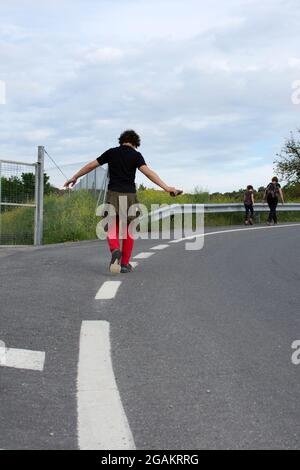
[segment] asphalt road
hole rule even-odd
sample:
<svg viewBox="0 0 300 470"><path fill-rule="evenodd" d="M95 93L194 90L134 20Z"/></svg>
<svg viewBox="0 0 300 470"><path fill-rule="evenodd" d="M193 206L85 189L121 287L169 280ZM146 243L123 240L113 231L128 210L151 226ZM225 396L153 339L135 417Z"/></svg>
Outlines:
<svg viewBox="0 0 300 470"><path fill-rule="evenodd" d="M76 387L80 328L83 320L105 320L110 323L113 368L124 408L137 449L199 449L300 448L300 366L291 364L292 342L300 339L300 226L260 230L246 230L206 236L203 250L186 252L184 242L173 245L140 262L134 273L117 276L123 282L113 300L94 300L100 285L113 277L106 271L109 258L105 242L88 242L52 246L26 250L0 250L0 339L9 347L46 352L44 372L0 367L0 449L77 449L77 402ZM160 242L154 241L138 241L134 253L148 250Z"/></svg>

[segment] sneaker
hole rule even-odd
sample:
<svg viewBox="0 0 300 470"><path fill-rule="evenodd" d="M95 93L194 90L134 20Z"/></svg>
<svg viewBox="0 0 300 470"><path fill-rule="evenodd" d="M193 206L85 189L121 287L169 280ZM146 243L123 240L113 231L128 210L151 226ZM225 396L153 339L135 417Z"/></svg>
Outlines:
<svg viewBox="0 0 300 470"><path fill-rule="evenodd" d="M117 249L113 250L110 264L109 269L111 273L115 274L119 274L121 270L120 259L121 261L121 251Z"/></svg>
<svg viewBox="0 0 300 470"><path fill-rule="evenodd" d="M126 264L128 265L121 265L121 273L128 273L133 271L133 268L131 264Z"/></svg>

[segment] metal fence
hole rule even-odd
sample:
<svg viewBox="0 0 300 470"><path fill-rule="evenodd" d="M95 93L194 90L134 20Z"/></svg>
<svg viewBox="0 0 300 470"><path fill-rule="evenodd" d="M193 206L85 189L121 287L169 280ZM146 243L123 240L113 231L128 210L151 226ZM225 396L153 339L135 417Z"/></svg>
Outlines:
<svg viewBox="0 0 300 470"><path fill-rule="evenodd" d="M97 198L97 206L102 203L105 199L106 194L107 190L109 177L108 172L108 168L104 168L99 166L94 170L80 179L74 188L75 191L82 190L86 190L93 191Z"/></svg>
<svg viewBox="0 0 300 470"><path fill-rule="evenodd" d="M156 220L162 217L168 217L172 215L183 213L187 214L192 213L196 213L213 214L236 213L245 212L245 208L243 203L208 203L204 204L175 204L165 207L160 208L149 214ZM300 203L286 203L284 204L278 204L277 211L285 212L289 212L300 211ZM260 222L260 214L265 212L269 212L268 204L264 203L257 203L254 207L255 212L256 216L258 222Z"/></svg>
<svg viewBox="0 0 300 470"><path fill-rule="evenodd" d="M0 160L0 245L32 244L39 245L42 243L43 230L43 207L44 179L43 175L44 171L44 147L40 146L38 149L38 161L35 163L29 163L5 160ZM22 209L22 214L17 213L19 209Z"/></svg>
<svg viewBox="0 0 300 470"><path fill-rule="evenodd" d="M233 203L219 204L217 203L213 204L204 204L205 213L221 213L240 212L244 212L245 210L244 204L240 203ZM277 211L289 212L290 211L300 211L300 203L287 203L283 204L283 205L279 203L277 207ZM268 212L269 210L268 204L261 203L257 203L253 206L256 213Z"/></svg>

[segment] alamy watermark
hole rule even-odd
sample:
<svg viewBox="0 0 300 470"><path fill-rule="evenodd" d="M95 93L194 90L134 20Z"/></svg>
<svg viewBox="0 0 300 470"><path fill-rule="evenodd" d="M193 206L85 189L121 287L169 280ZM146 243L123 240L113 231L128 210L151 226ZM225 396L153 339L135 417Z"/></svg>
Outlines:
<svg viewBox="0 0 300 470"><path fill-rule="evenodd" d="M6 85L5 81L1 80L0 81L0 105L3 104L3 105L6 104Z"/></svg>
<svg viewBox="0 0 300 470"><path fill-rule="evenodd" d="M175 243L181 241L185 241L185 250L201 250L204 245L204 205L200 204L194 205L190 204L178 205L180 204L166 205L153 204L150 211L142 204L135 204L127 207L127 196L120 196L118 203L118 209L117 212L113 204L106 203L99 206L96 211L97 216L102 217L97 226L96 231L98 238L102 240L106 239L108 235L113 238L117 237L123 239L129 236L135 240L139 239L162 240L170 240Z"/></svg>
<svg viewBox="0 0 300 470"><path fill-rule="evenodd" d="M292 82L292 86L291 86L293 91L291 95L291 100L294 105L300 105L300 80L296 80Z"/></svg>
<svg viewBox="0 0 300 470"><path fill-rule="evenodd" d="M291 360L292 364L296 365L300 365L300 340L296 340L292 343L291 347L294 351L295 350L291 357Z"/></svg>
<svg viewBox="0 0 300 470"><path fill-rule="evenodd" d="M0 340L0 367L2 364L2 366L6 364L6 347L4 342Z"/></svg>

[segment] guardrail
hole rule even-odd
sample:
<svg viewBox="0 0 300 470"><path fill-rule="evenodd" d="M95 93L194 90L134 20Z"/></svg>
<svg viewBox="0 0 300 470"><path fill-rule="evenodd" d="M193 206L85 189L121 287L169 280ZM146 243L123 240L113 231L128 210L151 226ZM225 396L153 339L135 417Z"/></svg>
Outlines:
<svg viewBox="0 0 300 470"><path fill-rule="evenodd" d="M244 204L240 203L228 203L224 204L204 204L204 209L205 213L216 213L237 212L244 212L245 210ZM283 204L279 203L277 207L277 211L300 211L300 203L289 203ZM256 203L254 206L254 212L268 212L269 208L267 203Z"/></svg>
<svg viewBox="0 0 300 470"><path fill-rule="evenodd" d="M204 204L175 204L168 206L164 206L154 211L149 214L154 221L177 214L186 213L184 214L195 213L209 214L212 213L223 213L244 212L245 208L243 203L227 203L223 204L215 203L208 203ZM278 203L277 210L286 212L291 211L300 211L300 203L285 203L284 205ZM267 203L258 203L254 205L254 209L258 222L260 222L260 213L265 212L269 212L269 207Z"/></svg>

